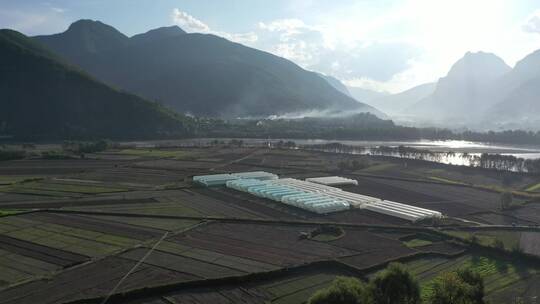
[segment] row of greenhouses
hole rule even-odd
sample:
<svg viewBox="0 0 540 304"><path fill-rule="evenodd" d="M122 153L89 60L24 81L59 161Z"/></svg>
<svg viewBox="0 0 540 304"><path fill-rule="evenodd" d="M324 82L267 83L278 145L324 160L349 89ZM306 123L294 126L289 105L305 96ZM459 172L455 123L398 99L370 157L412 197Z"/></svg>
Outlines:
<svg viewBox="0 0 540 304"><path fill-rule="evenodd" d="M240 179L245 179L268 180L274 180L278 179L278 176L272 173L261 171L254 171L250 172L241 172L228 174L224 174L202 175L193 177L193 181L204 185L208 187L215 186L224 186L228 181Z"/></svg>
<svg viewBox="0 0 540 304"><path fill-rule="evenodd" d="M339 177L328 177L317 179L313 182L309 179L303 180L288 178L279 179L277 175L261 171L243 172L227 174L221 174L198 176L192 177L195 182L208 186L223 186L243 192L249 193L255 196L268 199L317 213L324 214L356 208L369 210L378 213L411 221L417 221L428 218L434 218L443 217L440 212L391 201L384 200L366 195L350 192L326 184L336 182L347 184L351 182Z"/></svg>
<svg viewBox="0 0 540 304"><path fill-rule="evenodd" d="M324 194L326 191L317 192L315 188L307 187L299 187L299 183L295 183L294 181L320 186L316 184L290 179L283 179L263 181L252 179L239 179L226 182L226 186L236 190L249 193L256 196L269 199L320 214L324 214L350 209L350 204L343 200L330 197Z"/></svg>
<svg viewBox="0 0 540 304"><path fill-rule="evenodd" d="M358 181L353 179L346 178L338 176L324 176L326 177L321 177L307 178L306 181L331 186L337 186L354 185L358 185Z"/></svg>

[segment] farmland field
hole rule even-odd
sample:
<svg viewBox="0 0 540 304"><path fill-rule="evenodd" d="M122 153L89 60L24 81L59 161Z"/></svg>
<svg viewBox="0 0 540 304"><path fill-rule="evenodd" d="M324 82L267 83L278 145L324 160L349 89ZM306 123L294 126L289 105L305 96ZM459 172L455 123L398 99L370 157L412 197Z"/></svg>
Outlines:
<svg viewBox="0 0 540 304"><path fill-rule="evenodd" d="M500 210L500 193L477 185L499 187L500 178L494 173L413 162L405 171L402 163L382 158L293 150L270 149L266 147L140 148L128 146L109 151L89 154L83 159L48 160L39 158L0 162L0 303L69 303L85 298L99 303L121 281L109 303L304 303L314 291L329 285L336 276L344 275L367 279L393 261L403 262L420 280L427 291L436 274L461 267L471 267L484 275L488 299L495 304L509 303L501 300L530 295L539 288L539 263L510 260L517 250L527 255L528 260L540 255L539 238L540 204L523 197L514 197L515 208ZM262 170L286 177L301 178L338 175L356 179L360 185L341 187L345 190L440 211L447 217L439 222L413 222L361 209L354 209L322 215L222 187L206 188L191 182L192 175ZM337 163L348 157L370 162L365 170L339 171ZM532 187L540 182L528 174L510 185L517 191L538 191ZM339 235L322 234L314 237L304 237L326 226L339 227ZM473 236L484 251L473 248L469 242ZM485 229L498 224L501 229Z"/></svg>

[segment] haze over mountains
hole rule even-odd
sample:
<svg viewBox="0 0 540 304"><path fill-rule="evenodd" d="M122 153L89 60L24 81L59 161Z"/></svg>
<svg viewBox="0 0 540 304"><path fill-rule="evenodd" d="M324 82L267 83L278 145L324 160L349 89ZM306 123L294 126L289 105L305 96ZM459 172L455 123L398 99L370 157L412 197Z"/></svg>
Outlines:
<svg viewBox="0 0 540 304"><path fill-rule="evenodd" d="M399 122L408 122L414 125L452 127L479 129L514 129L518 128L537 129L540 125L540 50L527 56L512 68L496 55L491 53L480 52L474 53L468 52L451 67L447 75L441 78L435 83L429 83L417 86L400 93L379 97L369 98L369 90L367 96L356 98L379 109ZM359 88L349 88L350 93L355 90L364 90Z"/></svg>
<svg viewBox="0 0 540 304"><path fill-rule="evenodd" d="M129 37L110 26L97 21L81 20L74 23L63 33L29 38L15 31L3 30L0 51L2 55L1 86L7 97L0 114L0 133L30 134L37 129L44 136L52 134L77 134L96 137L111 128L128 137L140 133L144 135L182 133L189 128L189 119L166 110L160 104L180 113L223 118L300 117L304 114L332 117L360 112L371 112L382 118L389 118L417 125L480 129L524 128L537 129L540 125L540 50L529 55L511 68L502 59L491 53L468 53L451 67L447 75L436 82L424 84L397 94L387 94L360 88L348 87L334 77L305 70L286 59L208 34L187 33L177 26L163 27ZM143 128L123 118L131 116L149 123Z"/></svg>
<svg viewBox="0 0 540 304"><path fill-rule="evenodd" d="M7 134L17 138L40 139L93 138L97 137L112 138L138 138L173 135L184 135L189 133L190 119L171 112L158 105L131 94L119 91L97 81L81 71L68 65L33 40L15 31L9 30L0 30L0 92L2 92L0 107L0 134Z"/></svg>
<svg viewBox="0 0 540 304"><path fill-rule="evenodd" d="M166 105L177 111L203 116L226 117L261 117L314 110L381 113L371 107L359 102L335 89L315 73L306 71L288 60L208 34L188 34L177 26L157 29L129 38L115 29L98 21L82 20L72 24L67 31L59 34L35 37L35 39L69 61L106 83Z"/></svg>

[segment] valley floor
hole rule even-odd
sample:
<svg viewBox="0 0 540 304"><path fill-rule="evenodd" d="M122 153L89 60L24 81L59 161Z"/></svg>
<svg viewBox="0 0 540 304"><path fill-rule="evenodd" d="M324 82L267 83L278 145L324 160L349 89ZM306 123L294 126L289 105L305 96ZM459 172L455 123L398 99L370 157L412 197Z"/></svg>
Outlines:
<svg viewBox="0 0 540 304"><path fill-rule="evenodd" d="M540 237L539 177L529 175L516 175L509 181L498 172L399 159L253 147L231 147L226 145L203 148L125 148L85 155L84 159L47 160L39 158L0 162L0 303L101 303L109 295L108 303L304 303L314 291L328 285L339 274L367 279L391 261L401 261L418 277L428 294L431 280L439 273L461 267L471 267L483 274L490 303L509 303L519 297L527 303L540 294L540 246L536 245ZM355 209L324 216L224 188L204 188L191 182L192 175L256 170L268 171L284 177L304 178L328 175L340 175L358 180L359 185L343 187L348 191L370 195L443 212L450 218L438 223L413 223L364 210ZM324 224L339 227L345 232L337 238L304 239L300 236ZM514 199L510 209L500 210L500 194L505 191L514 191ZM361 160L365 167L347 171L339 170L339 162Z"/></svg>

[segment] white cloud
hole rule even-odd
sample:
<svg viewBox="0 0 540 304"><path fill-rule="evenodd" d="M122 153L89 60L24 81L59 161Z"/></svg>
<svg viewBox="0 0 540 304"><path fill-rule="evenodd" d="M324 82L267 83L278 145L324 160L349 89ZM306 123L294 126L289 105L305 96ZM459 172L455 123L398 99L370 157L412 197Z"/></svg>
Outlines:
<svg viewBox="0 0 540 304"><path fill-rule="evenodd" d="M257 32L260 39L254 46L291 60L305 68L331 75L341 79L363 79L371 77L376 81L388 80L394 75L402 71L408 67L408 62L417 52L411 46L398 42L355 39L334 39L332 32L322 26L315 26L309 25L299 19L280 19L265 23L261 22L258 25L259 31Z"/></svg>
<svg viewBox="0 0 540 304"><path fill-rule="evenodd" d="M192 17L204 25L201 29L247 45L270 52L293 61L303 67L330 75L350 84L380 91L398 92L423 83L436 81L446 75L452 64L469 51L483 51L495 53L511 65L540 47L540 36L530 33L540 33L540 10L528 16L523 16L523 7L510 0L454 0L450 1L416 0L391 1L381 5L363 1L350 1L345 5L335 5L314 14L309 9L318 2L304 0L300 2L301 11L291 7L294 18L278 19L258 23L246 34L237 34L215 31L207 25ZM309 14L309 19L302 19L302 14Z"/></svg>
<svg viewBox="0 0 540 304"><path fill-rule="evenodd" d="M185 30L189 32L196 32L212 34L223 37L229 40L240 43L251 43L256 42L258 38L256 34L252 32L242 33L231 33L220 31L215 31L210 28L207 24L200 20L185 12L175 8L172 14L173 23L179 26Z"/></svg>
<svg viewBox="0 0 540 304"><path fill-rule="evenodd" d="M210 31L210 29L208 25L194 17L185 12L181 11L177 8L174 8L172 14L173 22L183 28L184 30L192 32L204 32L206 33Z"/></svg>
<svg viewBox="0 0 540 304"><path fill-rule="evenodd" d="M55 7L50 8L55 12L61 14L65 13L67 10L63 8Z"/></svg>
<svg viewBox="0 0 540 304"><path fill-rule="evenodd" d="M526 22L523 26L523 30L526 32L533 33L540 33L540 10L534 13Z"/></svg>

